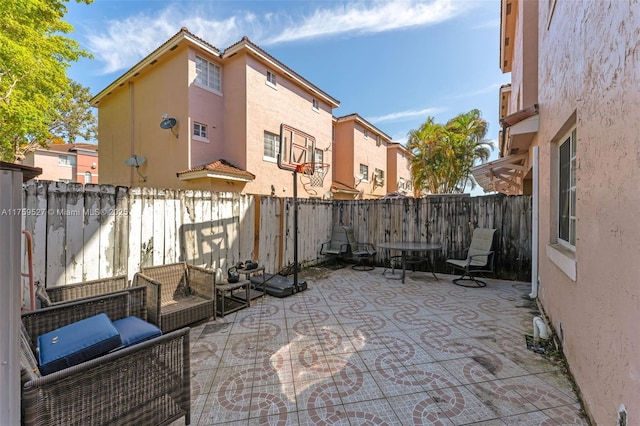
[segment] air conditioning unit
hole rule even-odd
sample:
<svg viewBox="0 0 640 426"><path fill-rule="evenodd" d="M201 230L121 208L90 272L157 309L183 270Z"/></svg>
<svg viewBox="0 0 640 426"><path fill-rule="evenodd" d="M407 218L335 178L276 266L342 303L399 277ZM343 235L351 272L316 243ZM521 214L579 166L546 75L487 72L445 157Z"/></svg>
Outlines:
<svg viewBox="0 0 640 426"><path fill-rule="evenodd" d="M374 183L376 186L380 186L384 185L384 171L380 169L375 169L374 176Z"/></svg>

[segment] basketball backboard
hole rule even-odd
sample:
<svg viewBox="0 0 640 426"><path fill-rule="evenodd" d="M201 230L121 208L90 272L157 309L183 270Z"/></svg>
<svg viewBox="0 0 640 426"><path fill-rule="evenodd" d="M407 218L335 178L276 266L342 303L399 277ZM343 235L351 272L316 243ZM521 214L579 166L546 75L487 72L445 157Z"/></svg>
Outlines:
<svg viewBox="0 0 640 426"><path fill-rule="evenodd" d="M313 154L315 150L315 144L316 142L314 137L304 132L286 124L282 123L280 127L280 148L278 158L278 167L285 170L296 171L301 164L314 161Z"/></svg>

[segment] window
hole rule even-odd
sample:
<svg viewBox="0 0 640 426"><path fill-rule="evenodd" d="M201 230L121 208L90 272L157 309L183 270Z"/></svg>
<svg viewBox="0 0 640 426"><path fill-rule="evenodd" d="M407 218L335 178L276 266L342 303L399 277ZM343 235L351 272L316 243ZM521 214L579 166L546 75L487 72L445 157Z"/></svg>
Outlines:
<svg viewBox="0 0 640 426"><path fill-rule="evenodd" d="M558 241L575 248L576 215L575 217L576 194L576 129L574 128L564 140L560 144L558 148L558 164L559 168L558 173Z"/></svg>
<svg viewBox="0 0 640 426"><path fill-rule="evenodd" d="M65 166L72 167L76 165L76 158L75 156L65 155L59 155L58 158L58 165L61 166Z"/></svg>
<svg viewBox="0 0 640 426"><path fill-rule="evenodd" d="M203 124L195 122L194 123L194 128L193 132L194 136L204 139L207 139L207 126Z"/></svg>
<svg viewBox="0 0 640 426"><path fill-rule="evenodd" d="M279 135L274 134L264 131L264 151L263 155L265 160L277 161L277 157L279 153L280 149L280 139Z"/></svg>
<svg viewBox="0 0 640 426"><path fill-rule="evenodd" d="M368 174L368 165L360 164L359 170L360 168L360 174L363 176L362 181L368 182L369 181Z"/></svg>
<svg viewBox="0 0 640 426"><path fill-rule="evenodd" d="M312 102L312 107L314 110L318 110L318 101L317 99L313 99Z"/></svg>
<svg viewBox="0 0 640 426"><path fill-rule="evenodd" d="M274 87L276 86L276 76L273 72L269 71L266 71L266 74L267 78L266 83L271 86Z"/></svg>
<svg viewBox="0 0 640 426"><path fill-rule="evenodd" d="M84 173L84 183L86 184L90 184L92 181L92 176L90 171L88 171Z"/></svg>
<svg viewBox="0 0 640 426"><path fill-rule="evenodd" d="M364 138L367 139L368 139L369 135L369 134L368 130L364 129L363 134L364 132Z"/></svg>
<svg viewBox="0 0 640 426"><path fill-rule="evenodd" d="M217 65L208 61L200 56L196 56L196 83L202 86L209 88L218 92L221 92L221 68Z"/></svg>
<svg viewBox="0 0 640 426"><path fill-rule="evenodd" d="M376 146L381 146L382 141L380 135L376 135Z"/></svg>
<svg viewBox="0 0 640 426"><path fill-rule="evenodd" d="M324 163L324 152L322 149L318 148L316 148L314 152L313 161L315 163Z"/></svg>

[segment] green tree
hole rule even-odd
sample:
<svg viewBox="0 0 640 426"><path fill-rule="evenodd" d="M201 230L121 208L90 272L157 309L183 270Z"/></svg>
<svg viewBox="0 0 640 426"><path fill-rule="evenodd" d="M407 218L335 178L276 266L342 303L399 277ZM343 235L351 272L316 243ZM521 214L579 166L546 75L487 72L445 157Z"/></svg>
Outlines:
<svg viewBox="0 0 640 426"><path fill-rule="evenodd" d="M32 143L44 144L57 134L69 137L80 134L71 125L68 130L63 130L55 124L68 108L72 94L80 89L65 74L71 62L90 55L78 46L77 42L65 36L73 30L72 26L62 20L67 11L65 4L69 0L0 0L0 92L0 158L12 162L22 146ZM90 3L94 0L75 0L79 3ZM79 124L78 129L86 126Z"/></svg>
<svg viewBox="0 0 640 426"><path fill-rule="evenodd" d="M445 124L436 123L433 117L429 117L418 129L409 131L407 148L414 154L410 165L415 188L435 194L462 193L469 184L472 188L476 185L471 174L471 168L478 159L482 162L487 160L493 147L492 142L485 139L487 131L487 122L482 118L479 110L475 109L466 113L460 114L450 120Z"/></svg>

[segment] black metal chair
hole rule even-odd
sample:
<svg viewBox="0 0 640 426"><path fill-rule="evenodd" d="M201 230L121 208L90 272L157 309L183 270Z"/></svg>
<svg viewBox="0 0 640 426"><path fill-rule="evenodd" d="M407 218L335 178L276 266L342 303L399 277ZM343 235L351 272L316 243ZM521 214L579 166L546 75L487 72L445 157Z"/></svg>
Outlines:
<svg viewBox="0 0 640 426"><path fill-rule="evenodd" d="M353 228L349 226L345 226L344 229L346 233L349 246L349 253L351 258L356 260L356 264L352 266L353 269L363 271L373 270L375 267L375 257L377 253L372 243L358 242L355 236Z"/></svg>

